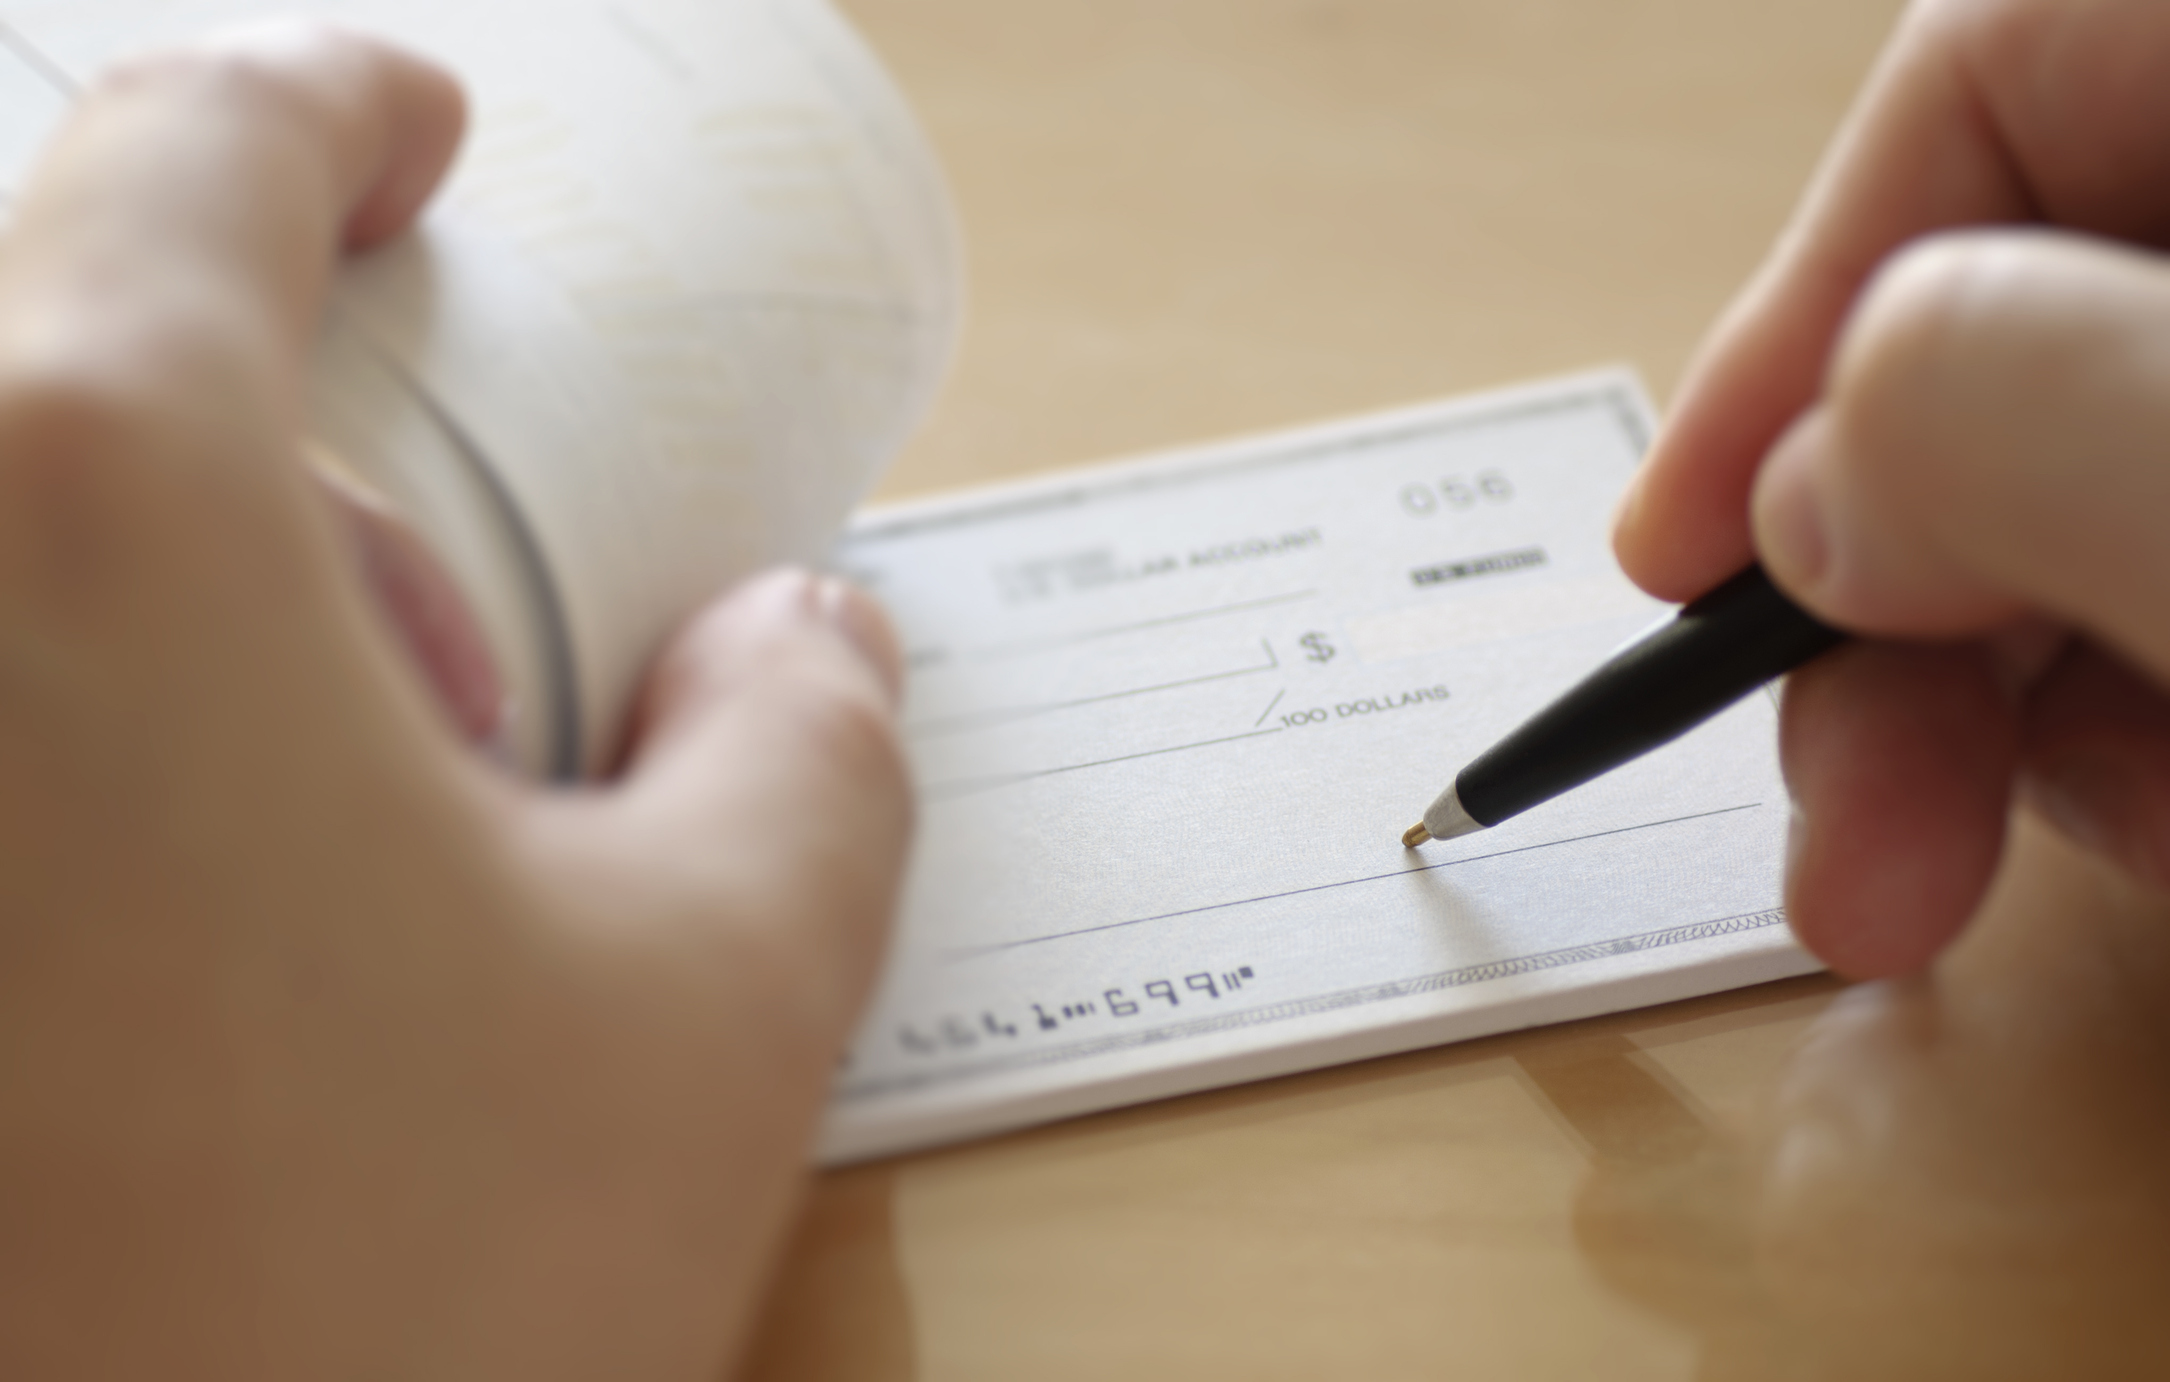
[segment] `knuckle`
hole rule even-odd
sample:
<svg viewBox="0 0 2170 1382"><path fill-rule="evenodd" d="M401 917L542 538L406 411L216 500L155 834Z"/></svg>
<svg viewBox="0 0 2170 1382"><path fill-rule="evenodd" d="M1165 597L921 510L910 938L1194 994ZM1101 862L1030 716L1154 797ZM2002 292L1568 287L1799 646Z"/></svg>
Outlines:
<svg viewBox="0 0 2170 1382"><path fill-rule="evenodd" d="M325 99L315 71L326 63L360 55L368 42L337 24L317 19L289 18L257 24L211 41L163 49L127 58L100 74L87 93L89 99L120 98L150 93L180 93L239 109L290 120L312 114Z"/></svg>
<svg viewBox="0 0 2170 1382"><path fill-rule="evenodd" d="M1839 445L1836 458L1852 480L1890 502L1916 505L1924 516L1947 509L1952 486L1980 479L1997 457L2055 448L2058 430L2088 416L2104 383L2134 373L2134 364L2155 358L2138 340L2157 334L2145 297L2155 282L2151 265L2139 272L2109 251L2048 230L1961 231L1924 238L1895 255L1871 283L1843 336L1831 372L1827 401ZM2159 386L2160 372L2142 363L2131 387L2151 395Z"/></svg>
<svg viewBox="0 0 2170 1382"><path fill-rule="evenodd" d="M102 72L85 95L90 103L173 91L208 92L223 96L276 94L278 87L271 74L244 53L201 46L168 48L131 57Z"/></svg>
<svg viewBox="0 0 2170 1382"><path fill-rule="evenodd" d="M2061 0L1912 0L1901 21L1902 30L1961 60L1971 62L2008 55L2018 45L2037 43L2044 26L2068 19L2070 7Z"/></svg>
<svg viewBox="0 0 2170 1382"><path fill-rule="evenodd" d="M0 534L0 572L14 598L77 604L124 564L144 512L136 461L152 436L147 417L127 387L93 368L49 365L0 371Z"/></svg>
<svg viewBox="0 0 2170 1382"><path fill-rule="evenodd" d="M111 493L117 472L152 433L132 386L99 367L61 361L0 367L0 511L11 519L34 519L57 504L73 509L100 493Z"/></svg>
<svg viewBox="0 0 2170 1382"><path fill-rule="evenodd" d="M254 473L219 464L211 453L248 439L193 436L195 417L174 402L171 389L128 362L83 361L90 351L48 352L44 358L0 360L0 584L13 604L77 623L139 600L177 598L207 579L268 591L267 579L297 574L297 550L286 531L292 526L277 486L261 484Z"/></svg>
<svg viewBox="0 0 2170 1382"><path fill-rule="evenodd" d="M1959 71L1983 89L2017 94L2045 73L2056 73L2076 49L2070 39L2079 38L2078 50L2090 50L2086 32L2108 28L2068 0L1915 0L1913 18L1940 50L1958 64ZM2113 75L2097 62L2093 76L2098 84Z"/></svg>
<svg viewBox="0 0 2170 1382"><path fill-rule="evenodd" d="M1985 12L1999 7L1985 4L1981 0L1913 0L1907 7L1904 18L1907 25L1943 28L1951 26L1970 26L1979 22Z"/></svg>
<svg viewBox="0 0 2170 1382"><path fill-rule="evenodd" d="M1983 246L1970 235L1941 235L1918 241L1895 254L1870 284L1843 346L1839 374L1840 387L1856 393L1868 392L1896 375L1915 376L1935 360L1953 333L1967 300L1979 287Z"/></svg>

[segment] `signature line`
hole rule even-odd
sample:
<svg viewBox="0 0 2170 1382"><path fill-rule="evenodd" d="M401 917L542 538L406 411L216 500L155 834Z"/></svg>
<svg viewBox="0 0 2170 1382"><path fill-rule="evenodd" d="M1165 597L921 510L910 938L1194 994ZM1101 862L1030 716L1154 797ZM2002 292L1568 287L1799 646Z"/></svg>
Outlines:
<svg viewBox="0 0 2170 1382"><path fill-rule="evenodd" d="M1161 914L1012 941L948 950L947 957L953 960L973 958L1032 945L1324 891L1338 889L1607 837L1757 809L1764 803L1758 802L1622 827L1581 836L1550 841L1357 878L1206 905Z"/></svg>

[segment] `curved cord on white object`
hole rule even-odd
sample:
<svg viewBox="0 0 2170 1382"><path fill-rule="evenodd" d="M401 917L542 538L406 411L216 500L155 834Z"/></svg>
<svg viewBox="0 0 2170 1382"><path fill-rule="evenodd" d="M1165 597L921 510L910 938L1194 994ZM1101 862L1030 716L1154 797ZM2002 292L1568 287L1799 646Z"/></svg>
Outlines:
<svg viewBox="0 0 2170 1382"><path fill-rule="evenodd" d="M0 46L10 51L61 95L72 101L81 95L81 83L17 30L15 26L0 18Z"/></svg>
<svg viewBox="0 0 2170 1382"><path fill-rule="evenodd" d="M527 683L520 755L532 772L576 775L603 770L644 669L683 620L724 586L772 563L822 563L847 514L925 416L954 353L961 314L961 257L951 200L925 137L874 55L825 0L524 0L517 8L427 0L285 0L282 9L364 27L443 61L469 88L475 125L444 192L414 232L342 268L319 354L313 385L313 429L396 498L427 538L484 533L464 555L434 541L500 651L514 648L508 680ZM0 63L1 191L18 179L79 84L70 75L253 16L259 0L6 0ZM528 591L526 613L481 586ZM456 514L421 511L456 489ZM484 583L470 577L487 563L504 566Z"/></svg>

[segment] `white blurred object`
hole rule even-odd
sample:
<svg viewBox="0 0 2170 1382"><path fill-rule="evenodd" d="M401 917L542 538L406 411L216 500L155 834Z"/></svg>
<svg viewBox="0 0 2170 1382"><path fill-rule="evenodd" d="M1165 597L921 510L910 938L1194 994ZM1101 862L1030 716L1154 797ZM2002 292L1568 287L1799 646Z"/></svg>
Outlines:
<svg viewBox="0 0 2170 1382"><path fill-rule="evenodd" d="M871 54L821 0L279 0L0 0L0 188L14 188L67 106L68 88L119 57L271 14L312 14L396 39L445 63L467 84L475 119L458 167L417 233L346 268L327 322L312 389L317 436L405 512L442 557L472 602L514 701L513 750L530 770L573 776L605 761L641 670L677 623L730 580L775 561L819 559L847 513L925 413L949 363L961 313L959 250L942 177L907 108Z"/></svg>

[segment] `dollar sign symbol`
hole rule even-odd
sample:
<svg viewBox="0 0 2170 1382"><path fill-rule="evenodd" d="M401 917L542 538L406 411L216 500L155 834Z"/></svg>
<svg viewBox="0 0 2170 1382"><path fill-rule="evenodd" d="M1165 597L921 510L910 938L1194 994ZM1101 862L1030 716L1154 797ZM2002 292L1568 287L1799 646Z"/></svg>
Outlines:
<svg viewBox="0 0 2170 1382"><path fill-rule="evenodd" d="M1336 654L1336 650L1324 633L1312 632L1304 635L1298 641L1307 651L1308 659L1314 663L1323 664L1330 661Z"/></svg>

